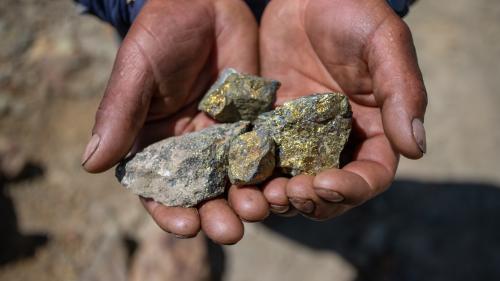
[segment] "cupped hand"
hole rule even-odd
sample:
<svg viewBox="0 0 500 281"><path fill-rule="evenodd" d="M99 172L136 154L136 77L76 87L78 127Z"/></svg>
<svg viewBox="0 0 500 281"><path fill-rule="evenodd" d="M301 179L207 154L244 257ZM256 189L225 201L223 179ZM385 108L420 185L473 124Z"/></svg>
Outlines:
<svg viewBox="0 0 500 281"><path fill-rule="evenodd" d="M149 0L137 17L119 49L108 85L97 112L92 137L83 156L83 167L90 172L101 172L111 168L131 151L136 151L153 142L168 137L198 130L210 125L215 122L197 110L197 102L223 68L232 67L242 72L253 73L258 72L258 59L257 26L255 20L243 1L225 0L197 0L187 1L165 0ZM193 237L201 229L216 243L229 244L237 242L243 235L242 219L251 221L263 219L268 214L268 205L262 193L255 187L231 187L229 194L232 207L224 197L210 200L195 208L179 208L167 207L148 199L142 198L143 203L158 225L168 232L184 237Z"/></svg>
<svg viewBox="0 0 500 281"><path fill-rule="evenodd" d="M384 0L365 0L361 1L339 0L273 0L265 10L260 31L261 75L282 81L282 86L278 93L277 103L318 92L337 91L345 93L350 98L353 114L353 128L350 141L353 148L352 161L340 169L328 169L315 176L301 175L291 178L275 178L265 185L264 194L275 213L292 214L298 211L311 218L321 220L331 218L372 198L386 189L394 178L400 153L409 158L420 158L425 152L425 133L423 121L427 101L426 92L418 65L410 31L403 21L394 13Z"/></svg>

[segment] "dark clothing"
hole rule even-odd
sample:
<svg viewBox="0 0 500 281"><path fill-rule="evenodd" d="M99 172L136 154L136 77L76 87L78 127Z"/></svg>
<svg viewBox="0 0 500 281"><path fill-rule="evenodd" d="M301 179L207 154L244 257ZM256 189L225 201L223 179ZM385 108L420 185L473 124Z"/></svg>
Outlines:
<svg viewBox="0 0 500 281"><path fill-rule="evenodd" d="M132 23L147 0L73 0L80 5L83 13L93 14L102 20L111 24L118 32L123 37L124 37ZM410 0L387 0L388 3L398 15L403 16L408 13L410 3L414 1ZM271 1L269 0L245 0L253 12L259 22L266 5Z"/></svg>

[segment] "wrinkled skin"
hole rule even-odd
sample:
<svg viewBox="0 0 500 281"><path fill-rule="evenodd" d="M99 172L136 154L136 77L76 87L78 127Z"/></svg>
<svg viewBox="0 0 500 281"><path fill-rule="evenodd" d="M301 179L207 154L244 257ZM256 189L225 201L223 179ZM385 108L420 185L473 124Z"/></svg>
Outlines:
<svg viewBox="0 0 500 281"><path fill-rule="evenodd" d="M196 110L197 103L221 70L231 67L246 73L258 74L257 25L253 16L244 2L229 0L193 0L187 1L165 0L149 0L134 23L119 49L109 83L97 112L93 134L100 139L95 151L87 149L82 161L85 169L90 172L102 172L112 167L131 150L135 151L157 140L201 129L215 122ZM213 199L195 208L177 208L167 207L147 199L142 199L145 207L161 228L182 237L193 237L201 228L215 243L232 244L240 240L243 234L243 225L240 219L260 220L268 215L268 206L261 191L255 188L234 188L229 192L233 202L233 209L224 198Z"/></svg>
<svg viewBox="0 0 500 281"><path fill-rule="evenodd" d="M213 120L196 111L197 102L222 69L232 67L242 72L257 74L259 59L261 64L261 75L281 81L283 86L278 93L277 104L306 94L325 91L342 91L350 96L354 121L352 144L355 148L352 162L343 168L324 171L315 177L300 175L291 179L277 178L264 185L262 189L252 186L243 187L231 186L226 198L215 198L195 208L178 208L166 207L147 199L142 199L145 207L161 228L182 237L193 237L201 228L215 243L234 244L244 235L242 221L260 221L268 215L270 205L272 212L290 215L300 212L314 219L326 219L336 216L382 192L393 179L400 154L412 158L422 157L422 151L414 140L411 125L414 118L423 119L426 103L425 90L417 63L410 32L383 0L273 0L266 9L258 35L256 22L243 1L227 0L149 0L134 23L119 50L107 89L97 112L93 132L94 136L83 156L83 167L90 172L102 172L112 167L131 150L135 151L156 140L197 130L213 124ZM339 199L332 191L342 195Z"/></svg>
<svg viewBox="0 0 500 281"><path fill-rule="evenodd" d="M346 93L350 98L353 114L353 130L350 143L354 149L351 162L341 169L332 169L324 171L315 176L301 175L291 178L276 178L264 186L264 193L274 212L293 216L297 211L313 219L322 220L334 217L370 199L384 191L394 178L400 154L413 159L422 157L425 147L425 130L419 146L413 135L412 123L415 118L423 121L426 104L426 93L417 61L410 31L404 23L383 0L350 1L346 0L273 0L265 10L260 29L260 50L261 74L265 77L271 77L282 82L277 99L277 104L314 92L340 91Z"/></svg>

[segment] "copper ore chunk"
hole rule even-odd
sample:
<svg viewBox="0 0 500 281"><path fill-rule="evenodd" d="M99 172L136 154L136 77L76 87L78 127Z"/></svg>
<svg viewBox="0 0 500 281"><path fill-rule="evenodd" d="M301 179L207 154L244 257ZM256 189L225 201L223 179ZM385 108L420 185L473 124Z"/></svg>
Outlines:
<svg viewBox="0 0 500 281"><path fill-rule="evenodd" d="M249 185L261 183L271 176L275 167L275 146L274 141L270 138L268 134L262 131L252 131L243 134L235 138L231 143L229 151L228 168L228 172L229 178L232 184L243 185Z"/></svg>
<svg viewBox="0 0 500 281"><path fill-rule="evenodd" d="M347 97L340 93L327 93L308 96L287 102L273 111L262 114L254 122L254 129L267 131L274 140L277 147L277 161L276 165L282 172L294 176L302 173L314 175L326 168L339 167L339 157L348 139L351 129L351 119L352 113Z"/></svg>
<svg viewBox="0 0 500 281"><path fill-rule="evenodd" d="M248 130L249 122L239 122L232 124L225 124L215 125L204 130L180 136L168 138L147 147L130 159L122 161L116 169L116 175L121 184L136 194L147 198L151 198L167 206L176 206L189 207L194 206L200 202L217 196L223 193L228 183L226 170L229 147L232 139Z"/></svg>
<svg viewBox="0 0 500 281"><path fill-rule="evenodd" d="M276 91L281 86L280 82L273 80L268 80L260 77L239 73L235 70L230 68L223 71L219 78L209 90L199 104L198 109L206 113L219 122L234 122L242 120L254 120L259 114L270 110L275 99Z"/></svg>

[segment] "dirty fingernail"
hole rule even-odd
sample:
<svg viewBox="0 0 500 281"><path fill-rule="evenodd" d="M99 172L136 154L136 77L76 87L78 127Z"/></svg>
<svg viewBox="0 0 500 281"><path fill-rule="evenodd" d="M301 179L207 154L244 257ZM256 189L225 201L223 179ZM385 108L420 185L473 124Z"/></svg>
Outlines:
<svg viewBox="0 0 500 281"><path fill-rule="evenodd" d="M315 188L316 193L322 198L328 201L335 203L339 203L343 201L344 201L344 197L339 193L335 191L329 189L321 188Z"/></svg>
<svg viewBox="0 0 500 281"><path fill-rule="evenodd" d="M273 213L282 214L288 211L289 210L289 206L288 205L284 206L282 205L278 205L270 204L270 208Z"/></svg>
<svg viewBox="0 0 500 281"><path fill-rule="evenodd" d="M419 147L422 152L422 153L426 153L426 135L424 126L421 120L417 118L415 118L412 122L412 126L414 138Z"/></svg>
<svg viewBox="0 0 500 281"><path fill-rule="evenodd" d="M314 203L310 200L307 200L299 198L290 198L290 200L292 203L298 210L308 214L308 213L312 213L314 211L315 207Z"/></svg>
<svg viewBox="0 0 500 281"><path fill-rule="evenodd" d="M174 234L175 237L181 239L186 239L189 237L187 236L180 235L178 234Z"/></svg>
<svg viewBox="0 0 500 281"><path fill-rule="evenodd" d="M98 148L100 141L100 136L97 134L93 134L88 144L82 157L82 166L84 166L89 160Z"/></svg>

